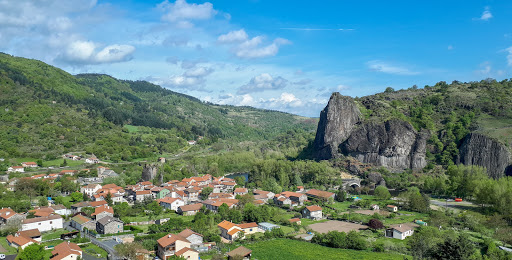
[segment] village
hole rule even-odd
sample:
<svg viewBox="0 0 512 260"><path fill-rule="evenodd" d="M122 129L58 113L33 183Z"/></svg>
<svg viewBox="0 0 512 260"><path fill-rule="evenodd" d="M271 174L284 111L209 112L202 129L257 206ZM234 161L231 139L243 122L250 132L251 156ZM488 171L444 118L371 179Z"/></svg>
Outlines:
<svg viewBox="0 0 512 260"><path fill-rule="evenodd" d="M59 179L66 178L79 185L80 189L66 195L79 194L78 202L66 206L59 204L52 198L47 198L47 205L35 206L27 212L16 212L9 208L1 208L0 213L0 228L15 225L20 229L1 240L0 245L8 245L18 252L33 244L43 244L53 259L74 259L79 256L87 260L89 255L113 259L122 259L115 245L133 243L136 237L147 235L149 226L154 225L163 226L179 219L190 219L199 213L220 215L227 210L246 210L250 207L270 206L282 215L280 221L270 217L268 221L257 221L249 222L242 218L230 217L216 223L217 231L215 238L208 236L212 241L208 241L205 235L184 226L176 229L180 231L156 238L157 244L154 250L140 249L136 252L138 259L181 257L189 259L204 259L218 253L230 259L240 256L250 260L252 250L243 246L244 241L251 241L263 236L287 237L310 242L316 234L326 234L332 231L348 233L380 229L379 233L385 238L403 240L412 235L416 227L428 224L419 219L421 214L401 211L399 206L389 204L390 199L381 201L371 195L349 195L343 191L344 198L337 198L337 193L297 186L296 190L277 193L256 189L249 189L237 183L234 178L205 175L169 181L156 186L150 181L155 178L157 169L150 165L144 168L140 182L122 187L115 184L101 184L102 180L108 177L118 177L117 173L102 165L98 166L100 162L94 155L85 159L86 168L75 170L64 169L57 173L35 174L21 179L40 180L51 183ZM116 205L126 204L131 207L156 203L161 214L154 216L148 209L142 212L141 217L123 221L115 211ZM11 166L7 171L23 173L25 169L34 169L39 166L33 162L24 162L19 166ZM77 177L78 172L95 170L98 176L86 178ZM15 191L19 179L4 181L10 191ZM220 250L220 245L241 244L238 248L227 247L227 253ZM79 156L63 155L67 160L82 160ZM165 162L165 158L158 158L160 163ZM81 248L88 248L86 255ZM390 223L384 227L382 223Z"/></svg>

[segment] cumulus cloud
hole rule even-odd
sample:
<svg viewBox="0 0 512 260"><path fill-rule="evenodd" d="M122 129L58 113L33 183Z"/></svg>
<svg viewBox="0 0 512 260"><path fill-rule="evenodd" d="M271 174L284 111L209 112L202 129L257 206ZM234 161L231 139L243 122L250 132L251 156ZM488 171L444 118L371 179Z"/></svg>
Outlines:
<svg viewBox="0 0 512 260"><path fill-rule="evenodd" d="M265 103L267 108L271 108L273 109L278 108L282 109L284 107L299 107L303 105L303 102L293 94L292 93L282 92L279 98L271 98L267 100L262 100L262 103Z"/></svg>
<svg viewBox="0 0 512 260"><path fill-rule="evenodd" d="M207 20L211 18L217 14L217 11L213 9L213 5L208 2L201 4L190 4L183 0L178 0L174 3L172 3L167 0L158 5L158 6L165 14L160 18L164 21L172 22L177 24L181 28L187 28L192 26L191 20Z"/></svg>
<svg viewBox="0 0 512 260"><path fill-rule="evenodd" d="M188 91L192 90L204 92L211 92L211 90L205 89L205 85L207 76L214 72L214 69L208 67L200 66L194 66L187 69L180 75L175 75L168 78L150 78L147 80L155 84L161 85L168 88L175 89L182 89Z"/></svg>
<svg viewBox="0 0 512 260"><path fill-rule="evenodd" d="M135 50L135 47L130 45L120 45L116 44L107 46L100 50L101 51L96 51L98 44L90 41L74 41L69 44L64 54L59 59L72 63L77 64L90 64L113 63L118 62L127 61L132 59L132 55Z"/></svg>
<svg viewBox="0 0 512 260"><path fill-rule="evenodd" d="M367 64L368 68L371 70L389 74L402 75L416 75L421 73L413 71L412 71L405 67L398 66L394 65L378 60L368 61Z"/></svg>
<svg viewBox="0 0 512 260"><path fill-rule="evenodd" d="M242 86L238 89L237 94L244 94L256 92L260 92L270 90L274 90L281 89L287 86L288 81L280 76L274 78L269 73L264 73L254 77L246 84Z"/></svg>
<svg viewBox="0 0 512 260"><path fill-rule="evenodd" d="M248 36L244 29L243 29L236 31L232 31L226 34L220 35L217 40L221 43L225 43L242 42L247 40L248 38Z"/></svg>
<svg viewBox="0 0 512 260"><path fill-rule="evenodd" d="M281 38L277 38L270 43L264 43L265 37L260 35L250 38L244 29L236 31L232 31L226 34L220 35L217 39L218 42L222 44L235 44L231 50L237 57L247 59L261 58L265 57L274 56L278 53L280 46L290 44L292 43L289 40Z"/></svg>
<svg viewBox="0 0 512 260"><path fill-rule="evenodd" d="M487 21L492 18L493 18L493 16L491 12L490 13L490 9L487 5L484 10L482 14L479 18L475 18L476 20L480 20Z"/></svg>

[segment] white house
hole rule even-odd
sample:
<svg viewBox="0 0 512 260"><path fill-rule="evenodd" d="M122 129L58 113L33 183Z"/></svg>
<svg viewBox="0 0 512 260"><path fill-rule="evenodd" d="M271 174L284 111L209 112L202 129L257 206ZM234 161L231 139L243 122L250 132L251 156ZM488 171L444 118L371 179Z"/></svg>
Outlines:
<svg viewBox="0 0 512 260"><path fill-rule="evenodd" d="M88 184L90 185L82 186L81 189L81 193L84 193L90 197L92 197L98 190L102 188L102 186L98 184Z"/></svg>
<svg viewBox="0 0 512 260"><path fill-rule="evenodd" d="M308 206L303 209L303 217L306 218L314 219L315 220L322 219L322 209L320 206L314 205L312 206Z"/></svg>
<svg viewBox="0 0 512 260"><path fill-rule="evenodd" d="M85 162L89 164L95 164L99 163L99 159L93 154L90 158L87 158Z"/></svg>
<svg viewBox="0 0 512 260"><path fill-rule="evenodd" d="M23 162L21 163L23 167L34 168L38 167L37 163L35 162Z"/></svg>
<svg viewBox="0 0 512 260"><path fill-rule="evenodd" d="M184 206L185 204L185 203L182 199L178 198L165 197L162 199L158 199L157 202L159 202L160 206L161 206L166 209L170 209L176 211L177 211L180 206Z"/></svg>
<svg viewBox="0 0 512 260"><path fill-rule="evenodd" d="M24 167L22 166L12 166L8 168L8 172L19 172L23 173L24 171Z"/></svg>
<svg viewBox="0 0 512 260"><path fill-rule="evenodd" d="M22 225L22 231L33 229L37 229L41 232L50 231L50 230L63 228L63 220L61 216L59 215L52 215L45 217L41 217L23 220Z"/></svg>
<svg viewBox="0 0 512 260"><path fill-rule="evenodd" d="M410 226L403 224L399 224L397 225L392 225L390 228L386 229L385 234L388 237L390 237L398 239L403 240L407 237L413 235L414 231L414 229Z"/></svg>
<svg viewBox="0 0 512 260"><path fill-rule="evenodd" d="M394 205L387 205L386 207L388 211L395 212L399 211L398 210L398 207Z"/></svg>

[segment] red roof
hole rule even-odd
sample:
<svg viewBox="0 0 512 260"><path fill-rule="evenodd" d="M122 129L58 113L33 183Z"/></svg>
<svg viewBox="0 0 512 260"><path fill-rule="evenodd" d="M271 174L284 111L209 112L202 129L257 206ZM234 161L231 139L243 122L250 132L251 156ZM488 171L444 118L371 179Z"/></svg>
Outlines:
<svg viewBox="0 0 512 260"><path fill-rule="evenodd" d="M306 207L310 212L320 211L323 209L319 206L315 205Z"/></svg>
<svg viewBox="0 0 512 260"><path fill-rule="evenodd" d="M96 208L95 207L95 211L92 215L91 213L91 216L94 216L99 214L103 212L107 212L113 214L114 214L114 209L111 207L107 205L103 205L101 206L100 206Z"/></svg>
<svg viewBox="0 0 512 260"><path fill-rule="evenodd" d="M317 197L326 198L326 199L331 197L336 194L335 193L324 191L319 190L315 189L311 189L305 193L308 195L309 195Z"/></svg>
<svg viewBox="0 0 512 260"><path fill-rule="evenodd" d="M137 191L136 194L137 195L144 195L151 194L151 191L149 190L145 190L141 191Z"/></svg>
<svg viewBox="0 0 512 260"><path fill-rule="evenodd" d="M162 247L164 248L174 243L178 240L184 241L185 242L190 243L189 241L182 237L178 235L174 234L169 234L157 240L158 244Z"/></svg>

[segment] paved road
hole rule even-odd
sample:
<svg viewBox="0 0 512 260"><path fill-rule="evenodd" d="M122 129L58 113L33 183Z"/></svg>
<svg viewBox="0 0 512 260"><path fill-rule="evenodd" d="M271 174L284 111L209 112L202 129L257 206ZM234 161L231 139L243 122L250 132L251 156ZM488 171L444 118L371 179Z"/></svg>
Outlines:
<svg viewBox="0 0 512 260"><path fill-rule="evenodd" d="M430 200L430 202L433 206L434 205L441 207L448 208L455 211L456 212L458 212L462 210L466 210L471 209L475 207L477 207L478 206L468 201L458 202L449 202L434 200Z"/></svg>

